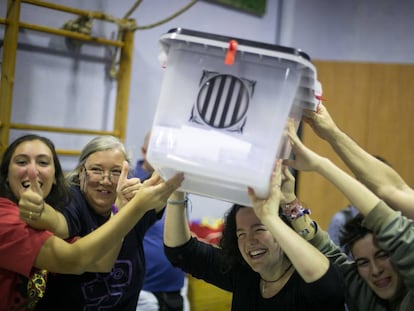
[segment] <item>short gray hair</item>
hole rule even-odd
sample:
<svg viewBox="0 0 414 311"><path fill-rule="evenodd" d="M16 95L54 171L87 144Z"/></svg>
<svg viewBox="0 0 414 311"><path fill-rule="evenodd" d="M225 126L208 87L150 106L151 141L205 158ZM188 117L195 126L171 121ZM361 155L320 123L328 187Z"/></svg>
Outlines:
<svg viewBox="0 0 414 311"><path fill-rule="evenodd" d="M94 153L101 151L110 150L112 149L119 150L123 153L126 161L130 162L130 158L123 143L116 137L109 135L101 135L103 136L98 136L89 141L82 150L76 168L67 174L66 178L71 185L79 185L79 173L81 168L85 163L89 156Z"/></svg>

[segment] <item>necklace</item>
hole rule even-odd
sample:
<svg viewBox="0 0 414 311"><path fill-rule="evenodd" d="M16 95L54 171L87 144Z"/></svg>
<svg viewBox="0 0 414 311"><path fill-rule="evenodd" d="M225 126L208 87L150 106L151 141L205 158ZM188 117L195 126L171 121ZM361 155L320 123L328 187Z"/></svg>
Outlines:
<svg viewBox="0 0 414 311"><path fill-rule="evenodd" d="M262 283L262 293L263 295L266 289L266 284L269 283L275 283L282 279L287 273L291 268L292 267L292 263L290 263L290 264L279 277L275 280L266 280L261 277Z"/></svg>

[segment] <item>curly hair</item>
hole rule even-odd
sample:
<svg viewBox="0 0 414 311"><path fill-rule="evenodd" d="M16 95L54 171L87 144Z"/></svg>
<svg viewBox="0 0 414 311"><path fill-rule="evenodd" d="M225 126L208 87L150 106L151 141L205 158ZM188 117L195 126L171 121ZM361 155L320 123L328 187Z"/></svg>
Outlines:
<svg viewBox="0 0 414 311"><path fill-rule="evenodd" d="M37 140L40 141L48 147L51 152L55 169L55 179L56 181L47 197L44 199L47 203L55 208L61 207L67 204L70 199L70 194L67 182L66 182L62 168L54 145L51 140L45 137L33 134L29 134L20 137L15 140L8 146L3 155L0 167L0 197L6 197L17 204L18 200L13 193L10 188L8 181L9 166L14 153L18 146L25 142Z"/></svg>
<svg viewBox="0 0 414 311"><path fill-rule="evenodd" d="M236 220L236 215L238 211L242 208L248 208L238 204L234 204L226 213L224 217L224 224L222 232L222 236L219 242L219 245L228 264L228 267L225 267L229 270L234 266L246 264L242 256L238 247L237 235L236 234L237 229Z"/></svg>

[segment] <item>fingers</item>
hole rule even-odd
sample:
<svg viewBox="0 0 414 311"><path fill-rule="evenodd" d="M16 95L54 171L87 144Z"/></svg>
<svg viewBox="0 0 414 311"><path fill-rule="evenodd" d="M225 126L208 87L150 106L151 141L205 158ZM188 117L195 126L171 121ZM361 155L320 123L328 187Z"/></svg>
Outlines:
<svg viewBox="0 0 414 311"><path fill-rule="evenodd" d="M159 175L156 171L154 171L151 177L144 181L143 186L148 186L155 185L159 183L162 181L161 177Z"/></svg>
<svg viewBox="0 0 414 311"><path fill-rule="evenodd" d="M181 186L182 182L184 179L184 174L182 173L176 173L176 174L166 181L165 182L165 183L168 187L170 190L168 191L172 190L171 193L173 192Z"/></svg>
<svg viewBox="0 0 414 311"><path fill-rule="evenodd" d="M43 192L40 187L40 184L38 183L36 173L34 169L28 169L28 175L30 184L28 188L29 189L34 192L40 195L43 200Z"/></svg>
<svg viewBox="0 0 414 311"><path fill-rule="evenodd" d="M118 198L122 204L124 204L132 199L135 195L139 189L141 185L140 180L139 178L132 178L128 179L129 169L129 164L127 161L123 161L122 169L116 189Z"/></svg>
<svg viewBox="0 0 414 311"><path fill-rule="evenodd" d="M248 188L248 194L250 201L252 203L253 207L258 199L257 196L256 196L253 188L249 187Z"/></svg>
<svg viewBox="0 0 414 311"><path fill-rule="evenodd" d="M302 143L297 135L295 127L291 124L289 124L288 129L288 133L287 133L291 143L293 150L295 146L295 145L299 145Z"/></svg>
<svg viewBox="0 0 414 311"><path fill-rule="evenodd" d="M184 178L184 173L177 173L166 181L164 181L160 178L158 174L152 176L151 178L155 178L161 181L154 185L152 190L158 199L156 203L151 206L157 210L165 206L169 197L180 187Z"/></svg>
<svg viewBox="0 0 414 311"><path fill-rule="evenodd" d="M27 211L20 211L20 218L26 221L35 221L40 219L42 215L44 208L44 202L42 206L41 206L39 211L31 211L33 210Z"/></svg>
<svg viewBox="0 0 414 311"><path fill-rule="evenodd" d="M149 187L153 186L154 191L161 197L166 199L175 191L181 186L182 182L184 179L184 174L182 173L177 173L167 180L165 181L156 173L154 172L150 179L147 179L144 183L144 187Z"/></svg>
<svg viewBox="0 0 414 311"><path fill-rule="evenodd" d="M282 163L283 167L282 170L283 173L282 180L291 181L295 181L295 179L288 166L283 164L285 164L285 162L283 159Z"/></svg>
<svg viewBox="0 0 414 311"><path fill-rule="evenodd" d="M280 193L280 189L282 182L282 175L281 171L282 165L282 159L278 159L276 163L275 168L272 174L271 184L271 188L270 191L272 196L274 196L278 193Z"/></svg>
<svg viewBox="0 0 414 311"><path fill-rule="evenodd" d="M117 187L117 191L124 192L129 192L135 190L139 190L139 189L142 185L141 180L138 178L134 177L124 181L123 184L122 184Z"/></svg>
<svg viewBox="0 0 414 311"><path fill-rule="evenodd" d="M160 192L159 192L162 201L167 200L171 195L173 193L181 186L182 182L184 179L184 174L182 173L178 173L176 174L166 181L158 185L157 187L160 187Z"/></svg>
<svg viewBox="0 0 414 311"><path fill-rule="evenodd" d="M43 192L37 179L36 173L34 169L29 169L28 172L29 182L29 186L25 192L22 195L19 201L20 218L24 219L31 220L36 220L40 218L43 212L45 203L43 197Z"/></svg>
<svg viewBox="0 0 414 311"><path fill-rule="evenodd" d="M127 161L123 161L121 172L118 182L117 187L117 192L120 192L123 188L127 180L128 176L129 169L129 165Z"/></svg>
<svg viewBox="0 0 414 311"><path fill-rule="evenodd" d="M316 113L321 114L321 113L325 113L327 111L325 106L324 106L322 102L320 102L317 107Z"/></svg>
<svg viewBox="0 0 414 311"><path fill-rule="evenodd" d="M256 194L253 188L249 187L248 188L248 196L251 203L251 205L255 211L255 212L258 216L260 215L260 211L257 209L261 209L265 203L267 199L259 198Z"/></svg>
<svg viewBox="0 0 414 311"><path fill-rule="evenodd" d="M38 194L29 189L22 194L20 199L18 203L19 211L19 215L21 219L27 222L34 221L40 219L45 208L45 204L42 197Z"/></svg>
<svg viewBox="0 0 414 311"><path fill-rule="evenodd" d="M120 178L119 176L119 181L123 181L127 180L128 176L129 169L129 165L127 161L123 161L123 163Z"/></svg>
<svg viewBox="0 0 414 311"><path fill-rule="evenodd" d="M282 159L278 159L276 163L275 168L272 175L272 185L280 187L281 185L282 176L281 171L282 165L281 165L283 160Z"/></svg>

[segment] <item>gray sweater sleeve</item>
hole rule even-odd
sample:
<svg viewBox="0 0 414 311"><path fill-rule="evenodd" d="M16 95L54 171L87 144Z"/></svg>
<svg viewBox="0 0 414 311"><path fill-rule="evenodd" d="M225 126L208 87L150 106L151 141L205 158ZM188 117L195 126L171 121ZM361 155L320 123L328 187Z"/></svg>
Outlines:
<svg viewBox="0 0 414 311"><path fill-rule="evenodd" d="M402 276L408 291L401 304L399 310L411 310L414 301L413 297L414 287L414 230L413 221L401 215L401 213L393 210L381 201L365 218L363 225L375 234L380 248L388 252L391 259ZM364 280L360 277L356 266L354 262L349 260L331 240L326 232L318 228L314 238L310 242L329 258L333 262L337 265L344 278L347 289L347 299L350 309L381 311L387 309L386 303L375 295Z"/></svg>
<svg viewBox="0 0 414 311"><path fill-rule="evenodd" d="M401 215L401 212L394 211L384 203L382 202L375 207L375 208L366 218L363 225L375 233L379 247L388 252L392 261L402 276L405 284L408 290L408 295L414 297L414 225L413 220L407 218Z"/></svg>

